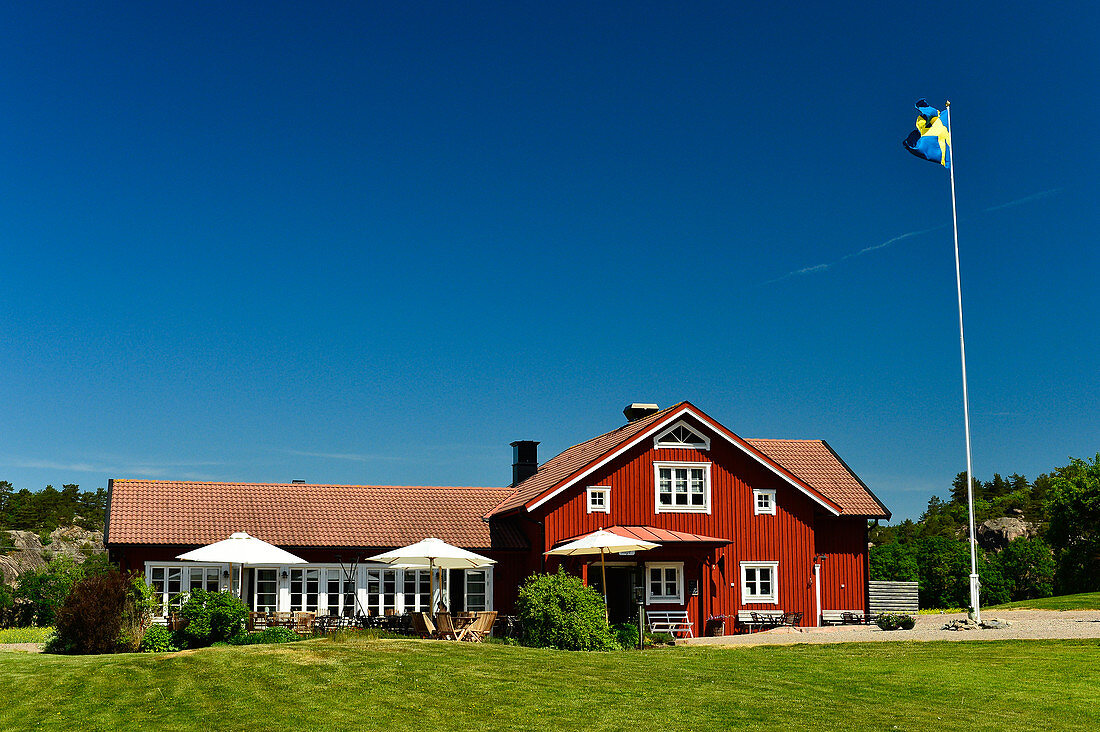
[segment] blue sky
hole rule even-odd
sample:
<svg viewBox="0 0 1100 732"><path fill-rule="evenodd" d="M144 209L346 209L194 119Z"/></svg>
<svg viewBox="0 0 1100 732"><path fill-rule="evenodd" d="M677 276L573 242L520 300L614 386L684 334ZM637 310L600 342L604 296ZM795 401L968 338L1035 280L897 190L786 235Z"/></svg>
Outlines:
<svg viewBox="0 0 1100 732"><path fill-rule="evenodd" d="M917 98L951 99L976 473L1035 474L1100 450L1097 255L1097 8L1011 3L907 7L632 3L278 4L268 7L192 3L8 5L0 17L0 166L0 478L30 489L73 482L92 490L114 477L405 484L502 485L510 479L510 440L541 439L541 458L618 425L628 401L691 401L744 437L826 438L899 517L913 516L965 466L948 178L944 170L904 152Z"/></svg>

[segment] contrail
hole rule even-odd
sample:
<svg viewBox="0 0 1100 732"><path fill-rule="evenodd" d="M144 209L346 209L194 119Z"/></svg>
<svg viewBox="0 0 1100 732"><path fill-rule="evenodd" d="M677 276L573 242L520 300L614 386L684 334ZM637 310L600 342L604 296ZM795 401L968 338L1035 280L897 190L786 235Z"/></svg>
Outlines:
<svg viewBox="0 0 1100 732"><path fill-rule="evenodd" d="M844 261L875 251L885 248L899 241L947 228L949 224L943 224L922 230L907 232L893 237L881 243L867 247L843 256L832 263L824 263L793 270L776 278L762 282L761 285L773 284L792 277L824 271ZM1043 191L984 209L983 212L991 212L1046 198L1060 192L1060 187Z"/></svg>

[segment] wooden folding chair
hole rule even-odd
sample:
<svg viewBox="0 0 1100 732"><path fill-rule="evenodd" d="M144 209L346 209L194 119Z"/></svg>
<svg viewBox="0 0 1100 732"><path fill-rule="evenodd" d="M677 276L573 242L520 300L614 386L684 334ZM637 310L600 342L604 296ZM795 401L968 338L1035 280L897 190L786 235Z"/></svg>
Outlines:
<svg viewBox="0 0 1100 732"><path fill-rule="evenodd" d="M449 612L440 612L436 619L438 627L437 635L440 639L449 640L460 640L464 632L460 633L455 629L452 618Z"/></svg>
<svg viewBox="0 0 1100 732"><path fill-rule="evenodd" d="M497 615L497 611L481 611L476 614L474 622L467 629L463 640L474 642L480 642L490 634L495 623Z"/></svg>
<svg viewBox="0 0 1100 732"><path fill-rule="evenodd" d="M437 634L436 628L430 617L427 613L420 612L412 614L412 621L413 631L422 638L435 638Z"/></svg>

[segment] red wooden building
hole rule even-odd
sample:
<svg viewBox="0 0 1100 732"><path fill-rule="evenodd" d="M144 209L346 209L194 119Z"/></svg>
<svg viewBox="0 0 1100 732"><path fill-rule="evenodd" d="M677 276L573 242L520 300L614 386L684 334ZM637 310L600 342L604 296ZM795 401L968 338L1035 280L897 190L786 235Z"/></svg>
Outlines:
<svg viewBox="0 0 1100 732"><path fill-rule="evenodd" d="M451 571L439 597L454 609L512 610L518 585L529 573L562 567L596 585L602 583L599 559L546 557L547 550L600 528L660 543L654 550L604 557L612 620L631 617L636 596L651 610L684 610L699 629L710 616L749 610L802 612L804 625L814 625L823 611L864 611L867 607L867 519L888 518L890 513L823 440L743 439L686 401L666 409L634 404L626 409L627 424L570 448L539 466L536 442L513 442L513 484L505 488L466 488L248 484L126 480L111 480L106 539L111 558L125 568L143 571L167 603L190 588L237 586L231 566L198 566L173 559L182 552L244 530L309 560L309 565L246 568L243 583L247 600L256 609L386 613L429 608L427 572L372 566L364 558L432 535L498 560L491 570Z"/></svg>

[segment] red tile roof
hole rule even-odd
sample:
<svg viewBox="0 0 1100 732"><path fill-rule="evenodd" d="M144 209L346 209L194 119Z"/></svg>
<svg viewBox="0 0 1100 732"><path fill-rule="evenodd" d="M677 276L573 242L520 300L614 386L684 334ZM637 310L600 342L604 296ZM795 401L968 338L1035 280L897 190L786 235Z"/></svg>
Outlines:
<svg viewBox="0 0 1100 732"><path fill-rule="evenodd" d="M749 440L738 437L724 427L718 425L728 438L759 454L762 462L776 464L798 484L824 499L823 505L834 504L841 515L853 515L887 519L891 514L827 444L819 440ZM549 493L558 486L589 471L603 458L686 407L703 414L689 402L681 402L567 449L539 467L537 473L519 484L514 492L491 511L488 515L501 515L528 505Z"/></svg>
<svg viewBox="0 0 1100 732"><path fill-rule="evenodd" d="M106 540L111 544L203 545L229 537L234 531L243 531L274 544L289 547L400 547L431 536L468 549L526 549L526 542L516 529L496 521L492 527L480 518L513 491L509 488L362 486L195 482L117 479L111 482Z"/></svg>
<svg viewBox="0 0 1100 732"><path fill-rule="evenodd" d="M890 518L890 512L832 449L824 440L765 439L745 439L753 447L787 469L803 482L819 491L842 509L842 515L865 516L869 518Z"/></svg>
<svg viewBox="0 0 1100 732"><path fill-rule="evenodd" d="M537 472L516 486L516 491L492 511L493 515L505 513L523 506L622 444L637 436L684 404L680 403L659 411L567 449L539 467Z"/></svg>

